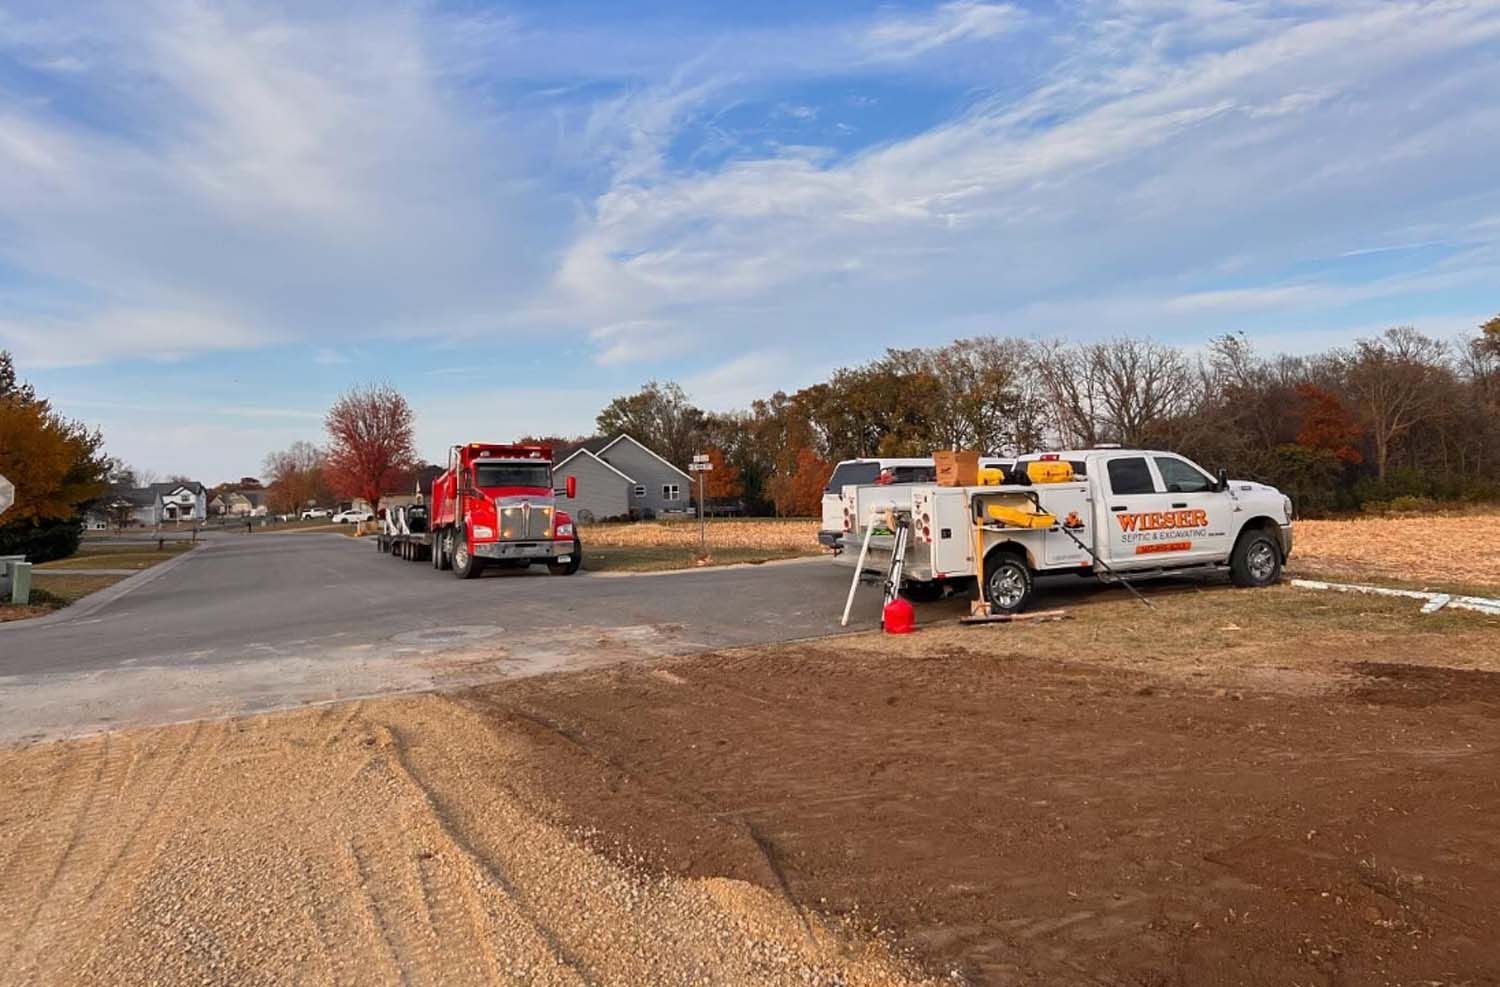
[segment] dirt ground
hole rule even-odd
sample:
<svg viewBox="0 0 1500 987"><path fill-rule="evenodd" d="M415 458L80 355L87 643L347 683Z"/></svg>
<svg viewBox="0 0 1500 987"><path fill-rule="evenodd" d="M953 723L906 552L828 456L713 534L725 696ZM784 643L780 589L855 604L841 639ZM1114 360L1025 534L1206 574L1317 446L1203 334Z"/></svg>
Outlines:
<svg viewBox="0 0 1500 987"><path fill-rule="evenodd" d="M801 907L891 932L936 974L956 970L973 983L1262 984L1495 983L1500 975L1500 622L1480 617L1418 617L1413 607L1287 591L1263 593L1207 592L1157 598L1158 613L1140 618L1128 603L1102 602L1072 622L1024 628L940 628L896 642L875 637L687 659L472 691L456 700L531 741L531 766L566 805L560 823L593 830L602 849L643 853L663 874L737 877L777 891Z"/></svg>

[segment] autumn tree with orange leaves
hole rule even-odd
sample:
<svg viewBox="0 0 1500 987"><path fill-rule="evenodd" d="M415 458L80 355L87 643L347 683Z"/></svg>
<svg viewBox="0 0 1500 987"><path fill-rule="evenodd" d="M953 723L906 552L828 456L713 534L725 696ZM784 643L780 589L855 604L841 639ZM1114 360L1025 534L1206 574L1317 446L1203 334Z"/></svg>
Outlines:
<svg viewBox="0 0 1500 987"><path fill-rule="evenodd" d="M704 478L704 496L709 501L733 500L742 496L745 491L740 468L728 462L723 451L715 447L710 447L706 454L712 467Z"/></svg>
<svg viewBox="0 0 1500 987"><path fill-rule="evenodd" d="M413 433L413 412L405 398L389 383L364 384L345 392L328 412L325 427L330 440L324 464L325 476L335 493L351 499L362 498L374 509L383 493L393 489L418 466Z"/></svg>
<svg viewBox="0 0 1500 987"><path fill-rule="evenodd" d="M833 465L820 458L811 448L803 447L796 451L794 470L778 474L769 484L769 492L779 517L807 517L820 515L823 492L833 472Z"/></svg>

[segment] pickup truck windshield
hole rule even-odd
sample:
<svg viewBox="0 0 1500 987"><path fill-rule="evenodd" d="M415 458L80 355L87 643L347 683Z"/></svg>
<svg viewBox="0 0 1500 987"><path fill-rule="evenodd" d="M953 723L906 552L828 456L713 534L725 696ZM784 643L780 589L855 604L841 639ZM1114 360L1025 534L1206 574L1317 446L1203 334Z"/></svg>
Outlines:
<svg viewBox="0 0 1500 987"><path fill-rule="evenodd" d="M550 465L543 463L478 463L475 468L477 486L482 488L505 487L527 487L550 488L552 484Z"/></svg>

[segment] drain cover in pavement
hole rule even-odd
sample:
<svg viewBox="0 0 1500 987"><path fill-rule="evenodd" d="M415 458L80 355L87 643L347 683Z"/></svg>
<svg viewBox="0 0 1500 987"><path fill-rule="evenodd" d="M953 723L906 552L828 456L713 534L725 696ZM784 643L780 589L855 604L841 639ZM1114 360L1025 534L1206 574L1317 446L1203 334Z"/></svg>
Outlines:
<svg viewBox="0 0 1500 987"><path fill-rule="evenodd" d="M392 640L397 644L417 646L428 645L442 645L473 642L495 637L503 632L503 628L497 625L456 625L405 632L394 636Z"/></svg>

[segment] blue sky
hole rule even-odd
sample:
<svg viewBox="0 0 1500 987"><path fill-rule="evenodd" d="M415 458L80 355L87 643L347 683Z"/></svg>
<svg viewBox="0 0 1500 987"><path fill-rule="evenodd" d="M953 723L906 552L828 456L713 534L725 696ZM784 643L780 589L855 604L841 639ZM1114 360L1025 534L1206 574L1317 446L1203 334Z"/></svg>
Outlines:
<svg viewBox="0 0 1500 987"><path fill-rule="evenodd" d="M977 332L1082 339L1131 332L1191 346L1224 331L1245 331L1264 351L1324 349L1401 322L1452 337L1500 308L1500 3L1379 0L1090 0L1004 3L758 4L193 2L21 3L0 8L0 343L63 411L103 426L111 452L150 470L216 481L256 471L265 451L320 434L321 412L350 383L387 377L413 400L422 452L436 459L447 442L539 431L585 432L604 401L651 378L677 378L704 407L730 409L777 388L793 389L890 346L930 345Z"/></svg>

